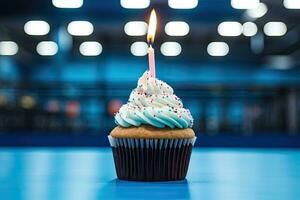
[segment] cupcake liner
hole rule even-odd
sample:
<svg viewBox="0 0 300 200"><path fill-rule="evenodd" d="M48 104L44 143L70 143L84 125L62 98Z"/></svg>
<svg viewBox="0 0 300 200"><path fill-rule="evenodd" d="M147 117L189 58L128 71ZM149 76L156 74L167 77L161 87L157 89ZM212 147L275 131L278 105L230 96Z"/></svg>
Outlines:
<svg viewBox="0 0 300 200"><path fill-rule="evenodd" d="M180 180L184 179L187 173L188 167L193 146L196 140L196 137L189 139L148 139L126 138L115 138L108 136L109 141L112 148L116 171L118 178L125 180L148 181L165 181Z"/></svg>

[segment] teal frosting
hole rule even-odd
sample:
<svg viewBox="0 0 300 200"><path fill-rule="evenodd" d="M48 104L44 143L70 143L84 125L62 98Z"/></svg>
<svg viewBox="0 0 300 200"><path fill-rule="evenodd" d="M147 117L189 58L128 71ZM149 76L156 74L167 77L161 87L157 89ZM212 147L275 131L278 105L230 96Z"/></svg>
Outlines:
<svg viewBox="0 0 300 200"><path fill-rule="evenodd" d="M173 89L166 83L160 80L150 77L150 76L147 70L139 80L137 88L136 88L131 92L128 103L123 105L120 109L115 115L115 120L116 124L122 126L122 127L139 126L142 124L151 125L160 128L168 127L173 128L188 128L193 126L193 118L189 110L184 108L182 102L174 93Z"/></svg>

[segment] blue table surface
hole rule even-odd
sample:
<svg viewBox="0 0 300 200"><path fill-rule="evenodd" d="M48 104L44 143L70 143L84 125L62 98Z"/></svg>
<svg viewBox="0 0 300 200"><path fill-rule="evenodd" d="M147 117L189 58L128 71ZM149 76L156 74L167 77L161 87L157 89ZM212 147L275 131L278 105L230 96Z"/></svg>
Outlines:
<svg viewBox="0 0 300 200"><path fill-rule="evenodd" d="M185 181L148 183L142 182L117 181L111 152L109 148L0 148L0 200L91 200L114 199L227 199L249 200L254 199L273 200L300 199L300 150L292 149L194 149L187 177Z"/></svg>

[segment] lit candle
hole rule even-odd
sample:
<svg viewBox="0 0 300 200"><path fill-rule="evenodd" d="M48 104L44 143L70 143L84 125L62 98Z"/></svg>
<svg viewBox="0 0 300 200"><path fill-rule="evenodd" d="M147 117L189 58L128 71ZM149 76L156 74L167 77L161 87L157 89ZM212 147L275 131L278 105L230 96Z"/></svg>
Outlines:
<svg viewBox="0 0 300 200"><path fill-rule="evenodd" d="M155 58L154 49L152 47L152 43L153 45L155 35L156 27L156 23L157 23L155 10L153 9L151 12L148 28L147 40L149 45L148 52L149 66L149 70L150 76L154 78L156 77L155 72Z"/></svg>

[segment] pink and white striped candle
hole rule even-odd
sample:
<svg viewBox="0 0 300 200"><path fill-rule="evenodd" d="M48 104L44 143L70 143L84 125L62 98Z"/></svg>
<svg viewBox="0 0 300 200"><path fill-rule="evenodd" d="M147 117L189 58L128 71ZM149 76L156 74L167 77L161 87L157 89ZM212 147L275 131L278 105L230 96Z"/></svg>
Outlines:
<svg viewBox="0 0 300 200"><path fill-rule="evenodd" d="M153 44L155 36L156 28L157 21L156 16L155 10L153 9L150 16L148 28L147 40L149 45L148 52L149 66L149 70L150 76L154 78L156 77L155 68L155 57L154 50L151 45L152 44Z"/></svg>
<svg viewBox="0 0 300 200"><path fill-rule="evenodd" d="M156 78L155 67L155 55L154 50L151 45L150 45L148 49L148 53L149 67L149 72L151 77Z"/></svg>

